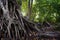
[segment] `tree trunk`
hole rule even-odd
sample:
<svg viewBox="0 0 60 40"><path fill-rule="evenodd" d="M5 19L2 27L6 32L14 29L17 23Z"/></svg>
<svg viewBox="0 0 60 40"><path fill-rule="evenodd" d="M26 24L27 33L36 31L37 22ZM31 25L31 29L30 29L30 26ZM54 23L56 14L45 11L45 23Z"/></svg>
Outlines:
<svg viewBox="0 0 60 40"><path fill-rule="evenodd" d="M32 12L32 8L33 0L28 0L28 11L27 15L29 19L30 19Z"/></svg>

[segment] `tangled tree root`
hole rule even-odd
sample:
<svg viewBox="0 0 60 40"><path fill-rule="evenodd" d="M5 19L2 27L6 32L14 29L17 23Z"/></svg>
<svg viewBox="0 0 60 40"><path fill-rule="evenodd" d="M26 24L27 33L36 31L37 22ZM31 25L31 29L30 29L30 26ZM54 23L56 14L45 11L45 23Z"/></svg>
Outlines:
<svg viewBox="0 0 60 40"><path fill-rule="evenodd" d="M23 17L18 7L18 5L16 1L17 0L0 0L0 39L3 40L40 40L41 38L39 37L43 37L46 36L44 37L48 36L46 37L50 36L48 37L52 36L48 33L50 32L46 33L44 32L39 29L38 29L36 24L32 22L27 20L27 19ZM53 36L51 37L54 37L54 34L55 33L57 33L55 35L59 38L57 35L58 33L54 32L54 33L52 32L51 33ZM47 34L49 35L46 35ZM45 39L44 38L44 40L45 40Z"/></svg>

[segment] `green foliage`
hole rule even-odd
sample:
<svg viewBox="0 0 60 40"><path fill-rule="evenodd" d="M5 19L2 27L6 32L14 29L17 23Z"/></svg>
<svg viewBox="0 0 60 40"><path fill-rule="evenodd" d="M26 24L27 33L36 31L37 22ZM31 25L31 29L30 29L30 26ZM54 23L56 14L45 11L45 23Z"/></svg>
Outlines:
<svg viewBox="0 0 60 40"><path fill-rule="evenodd" d="M47 21L53 23L60 22L60 0L33 0L34 5L33 3L32 7L32 11L31 20L33 20L37 22L42 22ZM25 14L29 11L27 9L28 7L28 0L22 0L22 12L25 12L22 14L26 13ZM34 3L34 1L35 1L35 2ZM18 1L18 3L19 3L19 2ZM21 3L21 2L20 1L20 3Z"/></svg>
<svg viewBox="0 0 60 40"><path fill-rule="evenodd" d="M32 10L35 10L35 13L40 13L38 14L39 17L36 20L39 20L39 22L44 22L44 21L48 21L54 23L57 22L57 20L59 20L60 17L59 16L60 16L60 1L59 0L36 0L36 3L33 8L36 8ZM59 22L59 21L58 22Z"/></svg>

